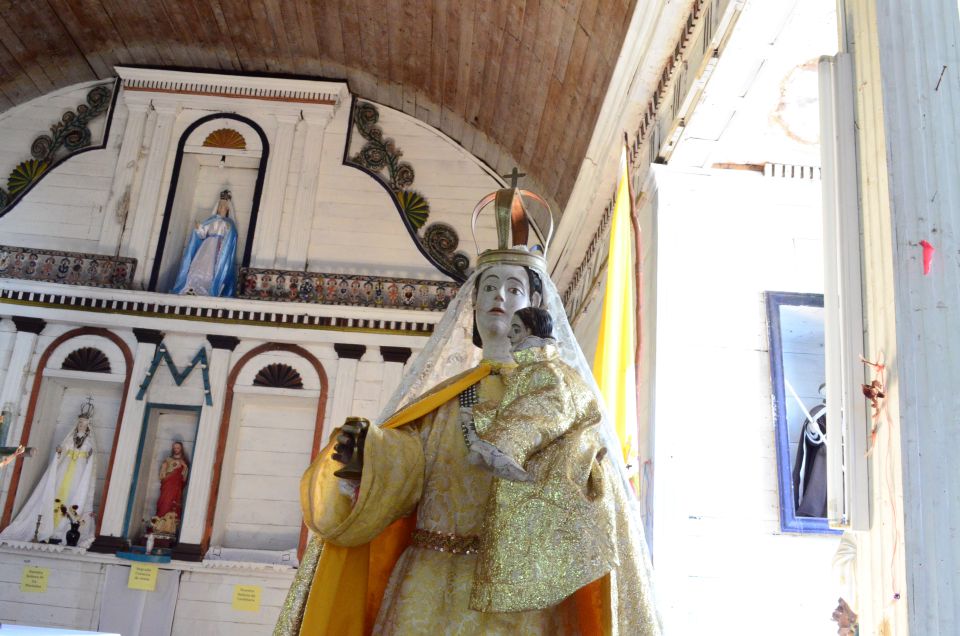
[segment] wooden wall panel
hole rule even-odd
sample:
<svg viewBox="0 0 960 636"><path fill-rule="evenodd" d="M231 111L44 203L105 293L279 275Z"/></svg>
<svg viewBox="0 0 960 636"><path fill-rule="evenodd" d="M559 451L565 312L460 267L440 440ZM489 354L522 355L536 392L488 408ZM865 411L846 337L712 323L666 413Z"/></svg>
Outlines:
<svg viewBox="0 0 960 636"><path fill-rule="evenodd" d="M305 75L348 79L354 93L403 111L441 129L502 173L517 165L531 176L528 183L562 206L567 200L591 135L636 0L482 0L466 3L453 0L310 0L49 0L47 4L15 3L0 18L0 109L5 109L66 85L112 75L114 64L136 64L222 71Z"/></svg>

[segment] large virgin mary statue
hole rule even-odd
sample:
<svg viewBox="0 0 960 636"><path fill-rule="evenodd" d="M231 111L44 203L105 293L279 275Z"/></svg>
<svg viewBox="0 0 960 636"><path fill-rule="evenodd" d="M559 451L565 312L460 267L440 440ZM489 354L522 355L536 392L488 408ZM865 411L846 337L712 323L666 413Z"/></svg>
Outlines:
<svg viewBox="0 0 960 636"><path fill-rule="evenodd" d="M476 270L466 281L375 426L347 424L304 474L300 485L305 522L313 533L273 636L456 634L460 636L604 634L642 636L660 633L653 603L649 557L614 427L604 416L599 391L564 313L559 294L547 275L543 251L507 246L525 242L527 215L524 207L540 197L514 188L491 194L478 204L474 217L495 198L500 248L480 254ZM559 357L579 380L565 386L527 387L536 406L510 423L533 451L520 458L532 481L506 481L469 459L466 422L473 412L496 410L514 365L508 335L513 312L525 306L541 306L553 316ZM558 417L583 434L566 435L546 443L535 439L535 418ZM477 419L476 432L485 435Z"/></svg>
<svg viewBox="0 0 960 636"><path fill-rule="evenodd" d="M172 293L205 296L233 296L235 291L236 278L236 263L237 228L230 216L233 209L231 192L223 189L212 215L197 225L192 232L183 256L176 281L171 291Z"/></svg>
<svg viewBox="0 0 960 636"><path fill-rule="evenodd" d="M95 520L93 513L93 503L97 472L95 438L90 423L93 412L92 402L88 401L81 409L75 425L57 447L48 467L18 515L0 535L0 540L13 541L30 541L35 538L44 543L52 538L62 541L70 527L70 515L81 521L79 547L89 547L94 538Z"/></svg>

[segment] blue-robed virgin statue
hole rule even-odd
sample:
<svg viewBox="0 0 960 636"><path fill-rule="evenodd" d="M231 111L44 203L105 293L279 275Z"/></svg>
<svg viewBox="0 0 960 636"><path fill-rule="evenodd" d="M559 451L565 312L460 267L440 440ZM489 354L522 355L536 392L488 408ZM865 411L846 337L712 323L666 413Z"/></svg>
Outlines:
<svg viewBox="0 0 960 636"><path fill-rule="evenodd" d="M233 207L231 192L223 189L213 214L202 222L197 224L191 235L183 256L178 275L171 293L205 296L234 296L236 277L235 261L237 240L237 229L230 215Z"/></svg>

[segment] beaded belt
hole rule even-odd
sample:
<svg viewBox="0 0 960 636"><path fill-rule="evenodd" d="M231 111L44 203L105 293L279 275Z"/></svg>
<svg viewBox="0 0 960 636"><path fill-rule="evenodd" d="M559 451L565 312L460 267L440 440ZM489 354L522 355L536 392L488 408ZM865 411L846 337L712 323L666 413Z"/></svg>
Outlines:
<svg viewBox="0 0 960 636"><path fill-rule="evenodd" d="M434 532L423 529L416 529L412 534L412 544L417 547L455 554L474 554L478 552L479 546L479 536L465 536L453 534Z"/></svg>

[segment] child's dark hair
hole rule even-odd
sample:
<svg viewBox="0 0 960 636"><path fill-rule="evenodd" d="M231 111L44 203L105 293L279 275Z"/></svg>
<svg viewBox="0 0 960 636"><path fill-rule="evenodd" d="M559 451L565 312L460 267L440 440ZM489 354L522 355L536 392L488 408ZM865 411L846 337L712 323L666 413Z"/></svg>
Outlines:
<svg viewBox="0 0 960 636"><path fill-rule="evenodd" d="M541 308L529 307L525 307L516 311L515 314L530 331L532 335L541 338L552 338L553 324L552 318L549 312Z"/></svg>

